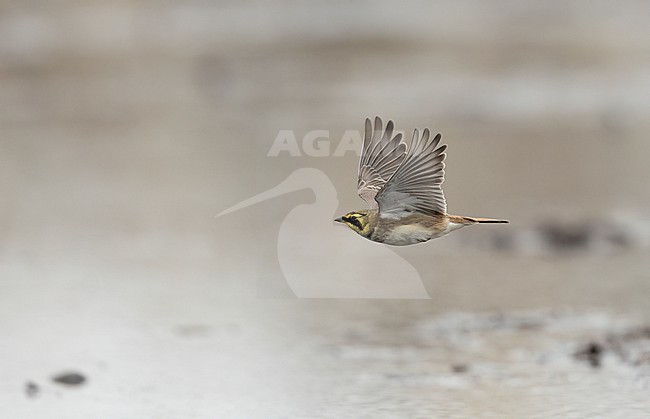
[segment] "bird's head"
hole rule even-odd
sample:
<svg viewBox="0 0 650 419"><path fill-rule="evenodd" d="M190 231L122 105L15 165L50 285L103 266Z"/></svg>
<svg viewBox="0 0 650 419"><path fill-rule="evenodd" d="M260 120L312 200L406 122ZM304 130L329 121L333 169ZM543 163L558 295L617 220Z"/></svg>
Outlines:
<svg viewBox="0 0 650 419"><path fill-rule="evenodd" d="M335 219L334 221L342 223L346 225L354 231L359 234L366 237L370 235L372 231L372 225L368 210L361 210L359 211L354 211L346 214L341 217Z"/></svg>

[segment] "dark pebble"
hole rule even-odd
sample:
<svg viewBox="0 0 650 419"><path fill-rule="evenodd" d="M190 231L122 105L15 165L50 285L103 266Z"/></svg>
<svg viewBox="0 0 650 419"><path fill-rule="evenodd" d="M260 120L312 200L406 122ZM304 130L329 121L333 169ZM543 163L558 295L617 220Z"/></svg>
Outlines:
<svg viewBox="0 0 650 419"><path fill-rule="evenodd" d="M585 347L580 350L576 353L576 358L586 360L592 367L597 368L601 366L601 361L604 351L604 347L600 344L595 342L591 342Z"/></svg>
<svg viewBox="0 0 650 419"><path fill-rule="evenodd" d="M73 373L64 373L54 376L52 380L57 383L66 385L71 386L76 386L81 385L86 382L86 377L82 374L71 372Z"/></svg>
<svg viewBox="0 0 650 419"><path fill-rule="evenodd" d="M468 371L468 366L465 364L455 364L451 366L452 372L457 373L464 373Z"/></svg>
<svg viewBox="0 0 650 419"><path fill-rule="evenodd" d="M590 226L585 224L569 225L564 225L548 224L540 227L541 234L549 248L561 251L564 250L579 250L587 248L590 244L594 231Z"/></svg>
<svg viewBox="0 0 650 419"><path fill-rule="evenodd" d="M25 394L30 398L36 397L40 391L40 390L39 386L35 383L31 381L28 381L25 385Z"/></svg>

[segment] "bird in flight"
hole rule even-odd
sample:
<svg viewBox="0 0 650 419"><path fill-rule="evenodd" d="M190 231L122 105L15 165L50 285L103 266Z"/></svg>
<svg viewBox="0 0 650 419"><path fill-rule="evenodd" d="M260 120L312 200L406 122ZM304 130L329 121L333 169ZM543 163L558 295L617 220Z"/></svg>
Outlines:
<svg viewBox="0 0 650 419"><path fill-rule="evenodd" d="M441 137L440 133L431 138L429 129L425 128L421 134L415 128L409 148L402 139L402 133L394 133L394 124L389 120L384 130L381 118L375 117L374 130L370 118L365 120L365 132L358 172L358 195L370 205L368 209L350 212L334 220L344 224L363 237L373 241L390 245L401 246L416 244L440 237L468 225L487 223L508 223L507 220L461 216L448 214L446 202L441 185L444 180L444 164L446 145L439 145Z"/></svg>

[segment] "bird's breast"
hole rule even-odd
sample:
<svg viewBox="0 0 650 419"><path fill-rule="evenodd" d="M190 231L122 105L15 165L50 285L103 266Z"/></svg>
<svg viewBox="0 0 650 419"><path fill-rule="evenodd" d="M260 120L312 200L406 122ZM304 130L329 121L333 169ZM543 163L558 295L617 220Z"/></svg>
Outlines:
<svg viewBox="0 0 650 419"><path fill-rule="evenodd" d="M438 236L432 229L419 224L408 224L404 225L389 226L377 237L378 241L391 245L400 246L410 245L427 241Z"/></svg>
<svg viewBox="0 0 650 419"><path fill-rule="evenodd" d="M415 215L406 218L398 219L392 219L380 218L378 223L370 239L379 242L391 245L400 246L410 245L425 242L429 240L441 237L465 225L461 224L450 222L448 217L431 217L419 215Z"/></svg>

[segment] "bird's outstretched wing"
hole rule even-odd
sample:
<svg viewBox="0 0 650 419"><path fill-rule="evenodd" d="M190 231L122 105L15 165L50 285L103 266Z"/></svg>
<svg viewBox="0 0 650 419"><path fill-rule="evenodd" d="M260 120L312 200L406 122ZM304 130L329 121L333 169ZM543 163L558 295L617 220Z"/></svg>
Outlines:
<svg viewBox="0 0 650 419"><path fill-rule="evenodd" d="M358 173L358 195L368 203L372 209L378 207L375 197L404 160L406 155L406 145L402 140L402 133L394 134L394 124L390 120L383 131L381 118L375 117L374 130L370 118L365 119L365 132Z"/></svg>
<svg viewBox="0 0 650 419"><path fill-rule="evenodd" d="M440 133L431 139L429 129L424 129L421 138L416 128L407 155L402 163L376 196L379 207L379 213L381 217L400 217L415 212L430 215L446 214L446 202L441 185L444 180L444 164L446 145L438 146L441 138Z"/></svg>

